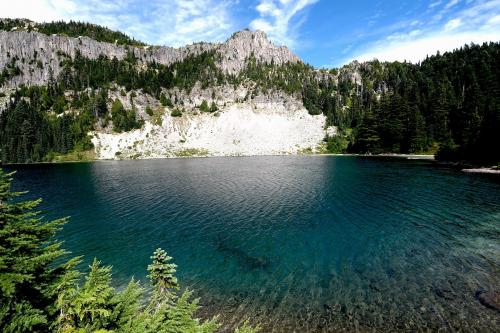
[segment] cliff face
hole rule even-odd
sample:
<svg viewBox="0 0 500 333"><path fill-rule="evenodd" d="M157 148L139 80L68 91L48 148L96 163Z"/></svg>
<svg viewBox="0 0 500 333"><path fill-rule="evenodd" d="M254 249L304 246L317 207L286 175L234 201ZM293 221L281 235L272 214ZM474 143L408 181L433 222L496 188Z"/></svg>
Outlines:
<svg viewBox="0 0 500 333"><path fill-rule="evenodd" d="M122 133L115 133L109 129L99 129L91 134L96 154L101 159L123 159L195 156L234 156L295 154L319 149L323 139L328 132L324 127L325 115L311 116L300 101L293 97L280 92L257 95L244 101L251 87L227 85L202 89L198 83L189 93L178 89L169 91L170 95L184 101L183 108L184 112L180 118L170 115L174 107L164 107L154 97L134 91L134 107L139 117L145 119L145 125L140 129ZM131 108L130 97L131 92L125 96L119 93L120 89L116 89L108 96L113 100L119 99L125 108ZM218 111L211 113L200 111L198 107L203 99L217 105ZM146 111L146 107L150 107L154 114L150 116Z"/></svg>
<svg viewBox="0 0 500 333"><path fill-rule="evenodd" d="M262 93L255 83L245 81L237 86L229 85L202 88L200 83L188 91L175 88L163 92L178 104L168 107L164 106L154 97L137 90L123 94L124 88L114 85L108 92L108 110L113 100L120 100L125 108L134 110L137 118L145 121L143 128L123 133L114 133L112 125L103 125L103 121L97 121L94 132L90 133L97 157L101 159L149 158L185 156L226 156L292 154L305 150L314 151L320 146L326 133L324 115L311 116L297 96L291 96L278 91L269 91ZM120 60L126 57L128 52L134 52L140 66L153 62L168 65L207 51L216 51L216 65L226 74L236 75L246 68L248 58L252 57L259 63L280 65L302 61L285 46L275 46L263 32L245 30L236 33L223 43L200 43L178 48L153 46L139 47L123 46L97 41L87 37L75 38L24 31L0 31L0 71L14 63L20 70L20 74L9 78L0 90L7 92L22 84L31 85L46 85L51 78L57 79L62 70L62 60L67 56L74 58L78 51L83 57L95 59L102 55ZM214 113L199 112L202 100L217 106L218 111ZM182 117L172 117L171 112L177 108L183 108ZM148 114L147 108L154 109L154 115ZM78 114L78 110L66 110L73 113Z"/></svg>
<svg viewBox="0 0 500 333"><path fill-rule="evenodd" d="M236 33L224 43L198 43L179 48L151 46L141 47L128 47L99 42L87 37L74 38L56 35L49 36L38 32L14 31L10 32L0 31L0 68L6 67L13 59L17 59L16 64L20 69L22 73L9 81L6 86L16 86L20 84L39 85L48 83L50 75L57 78L61 70L60 62L62 53L74 57L77 51L86 58L95 59L102 55L112 58L123 59L129 51L133 52L140 62L145 63L155 62L166 65L181 61L191 55L197 55L203 52L215 50L221 58L217 64L226 74L238 74L246 65L245 60L253 55L260 63L273 63L279 65L289 62L297 62L301 60L296 56L285 46L276 46L268 40L266 34L260 31L253 32L245 30Z"/></svg>

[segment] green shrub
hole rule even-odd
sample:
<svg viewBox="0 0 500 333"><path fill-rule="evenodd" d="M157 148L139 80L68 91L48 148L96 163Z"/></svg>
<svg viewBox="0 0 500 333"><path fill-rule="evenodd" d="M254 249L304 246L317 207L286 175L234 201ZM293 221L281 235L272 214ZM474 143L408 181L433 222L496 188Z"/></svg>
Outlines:
<svg viewBox="0 0 500 333"><path fill-rule="evenodd" d="M326 148L329 153L338 154L345 153L348 147L349 143L349 142L348 138L343 135L339 134L340 135L330 136L326 138Z"/></svg>
<svg viewBox="0 0 500 333"><path fill-rule="evenodd" d="M111 112L113 124L113 130L118 133L125 132L135 129L141 128L144 122L143 120L137 120L136 115L134 110L125 110L120 100L116 99L113 103Z"/></svg>
<svg viewBox="0 0 500 333"><path fill-rule="evenodd" d="M199 109L203 112L210 112L210 109L206 100L203 100L200 106L199 105Z"/></svg>
<svg viewBox="0 0 500 333"><path fill-rule="evenodd" d="M173 107L173 104L169 98L163 93L161 93L160 98L160 103L165 107Z"/></svg>
<svg viewBox="0 0 500 333"><path fill-rule="evenodd" d="M179 108L175 108L171 113L171 116L174 117L181 117L183 112Z"/></svg>
<svg viewBox="0 0 500 333"><path fill-rule="evenodd" d="M210 108L210 112L214 112L218 111L218 108L214 101L212 101Z"/></svg>

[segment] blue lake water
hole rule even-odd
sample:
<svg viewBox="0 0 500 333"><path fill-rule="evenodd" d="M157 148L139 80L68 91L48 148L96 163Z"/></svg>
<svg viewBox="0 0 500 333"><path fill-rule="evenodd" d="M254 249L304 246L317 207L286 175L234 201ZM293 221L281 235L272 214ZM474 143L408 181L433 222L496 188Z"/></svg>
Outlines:
<svg viewBox="0 0 500 333"><path fill-rule="evenodd" d="M266 332L409 331L437 330L494 332L500 330L500 314L482 305L476 298L476 292L500 290L500 177L463 174L458 171L437 167L429 161L408 160L391 158L319 157L261 157L113 161L71 164L17 166L8 168L17 170L15 189L30 189L29 197L44 197L43 207L49 217L71 216L60 236L74 255L84 255L87 264L95 257L112 266L117 284L124 284L133 276L145 281L149 257L157 246L166 249L178 265L178 276L183 285L195 290L202 299L201 317L219 313L226 329L248 317L263 324Z"/></svg>

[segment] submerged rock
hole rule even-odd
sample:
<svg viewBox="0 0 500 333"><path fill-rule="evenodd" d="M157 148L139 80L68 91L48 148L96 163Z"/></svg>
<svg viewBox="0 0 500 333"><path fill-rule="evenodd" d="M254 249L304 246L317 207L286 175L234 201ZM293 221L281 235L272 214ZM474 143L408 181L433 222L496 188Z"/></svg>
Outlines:
<svg viewBox="0 0 500 333"><path fill-rule="evenodd" d="M446 287L442 287L434 286L432 289L435 295L446 300L450 300L454 298L455 297L454 292L450 289Z"/></svg>
<svg viewBox="0 0 500 333"><path fill-rule="evenodd" d="M491 309L493 309L499 312L500 312L500 292L496 291L479 291L476 293L476 297L482 305Z"/></svg>

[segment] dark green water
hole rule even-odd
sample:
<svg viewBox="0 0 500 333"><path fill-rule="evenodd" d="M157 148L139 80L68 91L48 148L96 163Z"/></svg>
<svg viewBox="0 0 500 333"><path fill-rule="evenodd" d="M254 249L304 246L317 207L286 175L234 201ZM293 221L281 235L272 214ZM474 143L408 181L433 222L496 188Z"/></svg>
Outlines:
<svg viewBox="0 0 500 333"><path fill-rule="evenodd" d="M43 207L50 217L71 215L71 220L62 233L66 247L76 255L84 254L88 263L95 256L114 267L114 277L124 284L132 275L143 280L150 255L157 246L166 249L179 265L179 279L202 297L202 316L220 313L226 328L246 317L263 323L267 331L285 332L348 331L422 331L427 330L495 332L500 329L500 314L478 302L475 296L481 290L500 290L500 178L494 176L470 175L434 166L431 162L398 159L350 157L249 157L237 158L181 159L28 166L17 167L16 189L31 189L30 197L44 197Z"/></svg>

